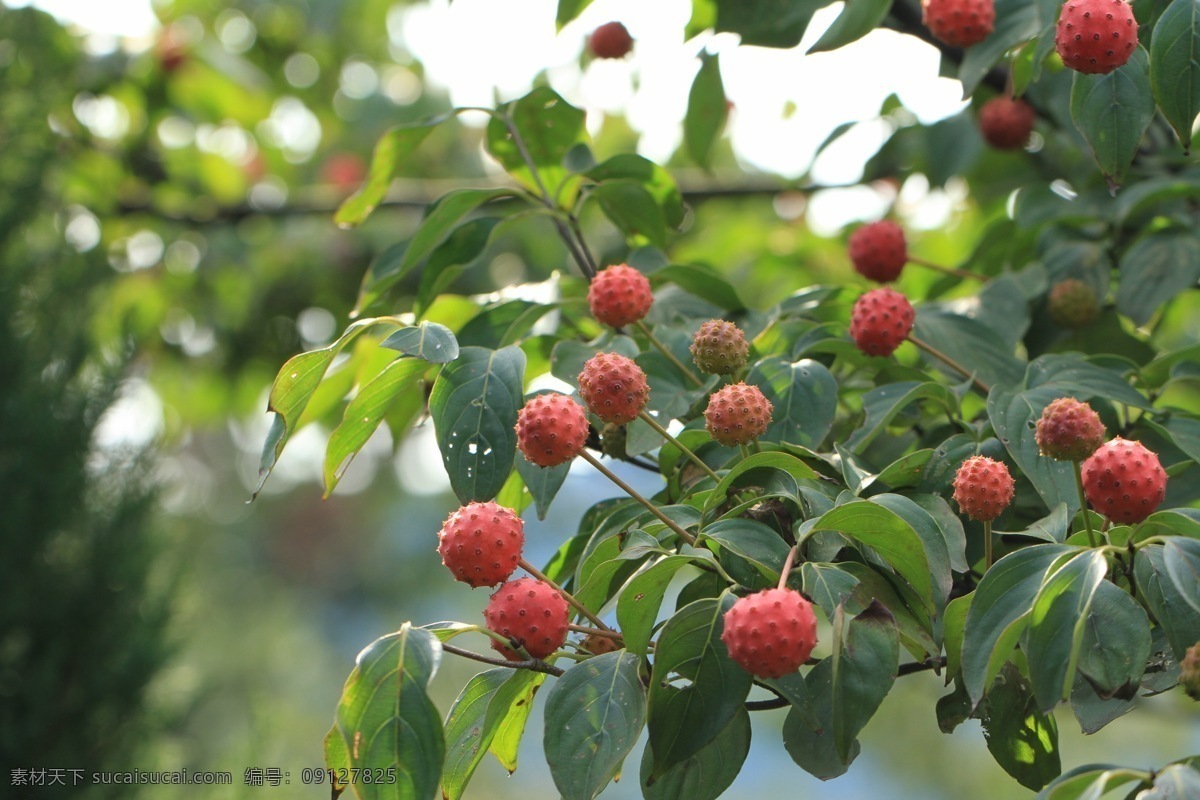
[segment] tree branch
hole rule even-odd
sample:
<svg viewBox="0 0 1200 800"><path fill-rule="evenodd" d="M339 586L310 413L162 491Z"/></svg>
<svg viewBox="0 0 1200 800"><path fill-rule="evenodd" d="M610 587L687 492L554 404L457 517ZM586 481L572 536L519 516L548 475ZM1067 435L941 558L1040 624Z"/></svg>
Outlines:
<svg viewBox="0 0 1200 800"><path fill-rule="evenodd" d="M539 659L533 658L526 660L516 661L500 658L494 658L486 656L448 644L442 643L442 649L447 652L482 663L494 666L528 670L547 674L558 677L564 674L564 670Z"/></svg>

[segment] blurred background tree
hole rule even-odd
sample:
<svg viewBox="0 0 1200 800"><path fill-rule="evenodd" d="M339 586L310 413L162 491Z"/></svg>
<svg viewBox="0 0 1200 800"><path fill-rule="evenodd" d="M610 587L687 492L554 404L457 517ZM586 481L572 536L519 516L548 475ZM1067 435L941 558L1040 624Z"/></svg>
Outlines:
<svg viewBox="0 0 1200 800"><path fill-rule="evenodd" d="M1005 211L1014 187L1033 181L1052 199L1043 156L1024 158L985 149L954 81L936 78L938 52L914 39L881 30L843 59L802 73L795 54L744 48L726 58L731 137L717 142L712 172L698 171L682 143L681 128L697 50L680 39L689 3L597 2L556 36L553 1L541 0L498 11L484 2L399 2L392 0L176 0L154 5L157 21L131 37L62 28L48 16L29 9L0 9L3 83L0 220L3 395L0 460L11 496L0 553L4 613L0 633L1 761L10 768L229 770L233 786L145 788L149 797L252 797L272 789L243 785L246 767L278 767L290 775L289 795L322 797L328 789L300 787L301 769L323 765L321 742L355 652L405 619L475 618L487 596L440 579L433 532L454 505L429 430L395 453L386 430L356 459L331 498L321 499L322 411L321 397L257 503L249 505L266 425L266 390L285 358L328 342L344 327L364 270L419 219L425 203L455 183L487 184L498 172L481 153L479 120L452 121L432 133L384 209L352 234L335 228L331 211L363 179L373 144L385 128L458 105L519 97L536 81L586 107L598 157L636 148L674 166L693 209L672 256L719 267L753 308L807 284L851 280L841 227L894 209L915 233L914 249L938 262L1029 260L1043 244L1022 236ZM942 688L935 675L909 679L864 734L864 756L845 777L824 788L794 767L778 744L755 747L730 796L810 789L828 797L1025 797L980 748L977 723L943 737L927 709ZM1157 764L1198 751L1200 738L1178 696L1086 740L1063 718L1065 763L1105 760ZM536 284L568 269L568 255L547 227L507 229L447 288L465 296L503 284L536 298ZM600 489L587 474L572 476L549 519L529 526L530 562L543 561ZM513 780L488 761L469 796L538 796L553 791L541 756L527 751ZM586 32L611 18L625 18L640 43L629 63L597 63L581 52ZM1195 292L1173 305L1154 332L1163 347L1199 336ZM623 238L593 217L586 232L605 262L624 254ZM473 669L450 660L438 680L443 712ZM895 64L885 76L872 59L857 72L839 70L881 51ZM1070 138L1054 145L1053 159L1086 158ZM904 279L925 293L937 278L911 271ZM629 780L604 796L641 796ZM755 730L778 727L783 717L761 715ZM1047 350L1076 344L1047 334ZM108 13L116 19L139 3L121 3ZM848 83L818 79L820 69Z"/></svg>

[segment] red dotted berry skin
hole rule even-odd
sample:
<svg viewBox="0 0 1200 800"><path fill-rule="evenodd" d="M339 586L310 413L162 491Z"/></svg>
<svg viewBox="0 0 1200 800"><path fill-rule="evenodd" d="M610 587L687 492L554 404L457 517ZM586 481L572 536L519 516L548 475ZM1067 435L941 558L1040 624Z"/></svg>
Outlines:
<svg viewBox="0 0 1200 800"><path fill-rule="evenodd" d="M1081 469L1085 495L1093 509L1116 523L1131 524L1141 522L1157 509L1165 497L1167 477L1156 454L1138 442L1117 437L1102 445L1082 464Z"/></svg>
<svg viewBox="0 0 1200 800"><path fill-rule="evenodd" d="M705 412L706 428L715 441L727 446L736 446L749 443L765 433L770 422L773 408L772 404L756 386L739 383L723 387L711 396Z"/></svg>
<svg viewBox="0 0 1200 800"><path fill-rule="evenodd" d="M1047 405L1036 424L1035 439L1042 454L1056 460L1078 462L1082 461L1091 455L1103 444L1105 437L1105 428L1098 414L1086 403L1068 397L1057 399Z"/></svg>
<svg viewBox="0 0 1200 800"><path fill-rule="evenodd" d="M809 657L817 641L816 619L810 602L798 592L787 588L765 590L740 599L725 613L721 637L732 659L744 669L757 677L778 678L796 672Z"/></svg>
<svg viewBox="0 0 1200 800"><path fill-rule="evenodd" d="M454 575L456 579L474 587L493 586L509 578L520 561L524 541L523 522L513 511L490 501L469 503L451 513L440 530L438 550L444 564Z"/></svg>
<svg viewBox="0 0 1200 800"><path fill-rule="evenodd" d="M1057 25L1055 41L1057 51L1067 67L1086 74L1106 74L1127 63L1138 43L1138 26L1130 5L1120 0L1069 0L1062 7Z"/></svg>
<svg viewBox="0 0 1200 800"><path fill-rule="evenodd" d="M848 241L848 253L856 271L865 278L882 283L894 281L900 274L908 259L907 246L904 231L897 223L886 220L861 226L852 233Z"/></svg>
<svg viewBox="0 0 1200 800"><path fill-rule="evenodd" d="M1011 503L1014 493L1014 482L1006 466L1002 463L985 456L975 456L965 460L960 466L953 483L954 488L953 497L963 513L972 519L990 522L1000 515Z"/></svg>
<svg viewBox="0 0 1200 800"><path fill-rule="evenodd" d="M529 462L542 467L556 466L570 461L583 449L588 433L588 422L583 408L569 397L559 393L549 393L536 396L526 403L519 413L516 428L518 447Z"/></svg>
<svg viewBox="0 0 1200 800"><path fill-rule="evenodd" d="M568 633L569 613L567 603L554 587L533 578L525 577L505 583L492 596L484 612L485 623L488 629L522 645L530 655L536 658L546 658L563 645ZM518 660L522 658L518 653L493 639L492 647L510 660Z"/></svg>
<svg viewBox="0 0 1200 800"><path fill-rule="evenodd" d="M741 329L732 323L718 319L704 322L694 335L690 350L694 362L701 371L707 374L726 375L735 373L745 366L748 358L749 346Z"/></svg>
<svg viewBox="0 0 1200 800"><path fill-rule="evenodd" d="M1100 309L1096 293L1091 286L1081 280L1070 278L1055 284L1050 291L1047 300L1047 308L1052 320L1061 327L1072 329L1080 329L1092 323L1099 314Z"/></svg>
<svg viewBox="0 0 1200 800"><path fill-rule="evenodd" d="M588 301L593 316L602 323L614 327L622 327L644 319L654 301L649 281L640 271L626 265L615 265L600 271L591 282L588 293Z"/></svg>
<svg viewBox="0 0 1200 800"><path fill-rule="evenodd" d="M911 304L903 294L887 288L880 288L865 293L859 297L853 308L851 316L850 334L859 350L869 355L880 356L890 356L905 339L911 331L915 317L915 312Z"/></svg>
<svg viewBox="0 0 1200 800"><path fill-rule="evenodd" d="M622 59L632 50L633 40L626 27L620 22L615 21L601 25L595 29L589 38L589 49L594 57L607 59Z"/></svg>
<svg viewBox="0 0 1200 800"><path fill-rule="evenodd" d="M995 97L985 103L979 111L978 120L981 133L987 143L994 148L1004 150L1015 150L1022 149L1027 145L1034 126L1035 113L1032 107L1024 100L1005 97Z"/></svg>
<svg viewBox="0 0 1200 800"><path fill-rule="evenodd" d="M993 0L922 0L923 22L936 39L955 47L966 48L983 41L994 30L995 12Z"/></svg>
<svg viewBox="0 0 1200 800"><path fill-rule="evenodd" d="M588 360L578 377L580 395L591 412L605 422L620 425L636 419L647 403L649 395L649 386L644 372L633 360L615 353L600 353Z"/></svg>

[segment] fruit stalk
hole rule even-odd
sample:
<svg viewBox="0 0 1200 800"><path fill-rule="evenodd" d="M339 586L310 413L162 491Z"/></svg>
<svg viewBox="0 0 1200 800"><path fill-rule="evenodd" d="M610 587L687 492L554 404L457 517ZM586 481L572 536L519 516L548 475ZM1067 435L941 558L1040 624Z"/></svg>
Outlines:
<svg viewBox="0 0 1200 800"><path fill-rule="evenodd" d="M517 669L525 669L558 677L564 674L565 670L539 659L531 658L525 660L515 661L502 658L493 658L442 642L441 650L488 665Z"/></svg>
<svg viewBox="0 0 1200 800"><path fill-rule="evenodd" d="M1086 530L1090 547L1095 548L1097 544L1091 522L1089 509L1084 490L1081 471L1081 463L1078 461L1073 461L1072 463L1076 486L1081 505L1081 510L1083 514Z"/></svg>
<svg viewBox="0 0 1200 800"><path fill-rule="evenodd" d="M940 360L966 377L970 378L974 388L986 396L990 391L990 387L985 383L977 378L963 366L946 354L909 333L907 339L920 349Z"/></svg>
<svg viewBox="0 0 1200 800"><path fill-rule="evenodd" d="M781 590L786 588L789 575L793 566L799 547L799 543L791 548L783 566L777 588Z"/></svg>
<svg viewBox="0 0 1200 800"><path fill-rule="evenodd" d="M623 636L618 632L606 627L602 629L586 626L573 624L569 624L568 629L575 632L604 637L623 643Z"/></svg>
<svg viewBox="0 0 1200 800"><path fill-rule="evenodd" d="M570 593L523 558L519 561L519 566L535 578L551 586L574 608L582 615L604 631L612 631L605 623L583 605Z"/></svg>
<svg viewBox="0 0 1200 800"><path fill-rule="evenodd" d="M985 560L985 572L991 568L993 561L993 545L992 520L986 520L983 522L984 532Z"/></svg>
<svg viewBox="0 0 1200 800"><path fill-rule="evenodd" d="M697 387L701 387L705 384L693 373L659 340L654 335L650 329L641 319L633 324L649 341L658 350L675 366Z"/></svg>
<svg viewBox="0 0 1200 800"><path fill-rule="evenodd" d="M692 451L673 436L648 413L644 410L639 413L639 417L671 444L677 448L698 467L717 483L720 484L720 477Z"/></svg>
<svg viewBox="0 0 1200 800"><path fill-rule="evenodd" d="M695 538L667 516L656 506L644 497L606 467L587 450L582 450L579 455L590 463L597 470L625 492L633 499L641 504L657 518L689 545L695 546L696 542Z"/></svg>
<svg viewBox="0 0 1200 800"><path fill-rule="evenodd" d="M987 283L990 279L986 276L981 275L968 271L956 268L946 267L926 260L916 256L908 255L908 262L949 275L956 276L961 278L972 279Z"/></svg>

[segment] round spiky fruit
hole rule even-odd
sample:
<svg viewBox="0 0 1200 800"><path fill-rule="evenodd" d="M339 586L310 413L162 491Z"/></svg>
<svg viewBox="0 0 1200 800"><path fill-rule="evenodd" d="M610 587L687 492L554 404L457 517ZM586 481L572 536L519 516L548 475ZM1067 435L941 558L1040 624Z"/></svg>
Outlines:
<svg viewBox="0 0 1200 800"><path fill-rule="evenodd" d="M588 41L589 49L594 57L606 59L622 59L632 50L633 40L626 27L620 21L613 21L599 26L593 31Z"/></svg>
<svg viewBox="0 0 1200 800"><path fill-rule="evenodd" d="M604 426L600 433L602 451L604 455L617 459L625 459L627 455L627 429L625 425L618 425L609 423Z"/></svg>
<svg viewBox="0 0 1200 800"><path fill-rule="evenodd" d="M1200 641L1190 647L1186 652L1185 657L1179 662L1180 672L1180 682L1188 696L1194 700L1200 700Z"/></svg>
<svg viewBox="0 0 1200 800"><path fill-rule="evenodd" d="M961 464L953 483L954 488L953 497L963 513L972 519L990 522L1000 515L1012 501L1014 493L1014 482L1007 468L1003 463L984 456L975 456L967 459Z"/></svg>
<svg viewBox="0 0 1200 800"><path fill-rule="evenodd" d="M632 360L616 353L599 353L587 361L578 377L580 394L590 411L606 423L625 424L637 418L646 405L649 395L649 388L644 371Z"/></svg>
<svg viewBox="0 0 1200 800"><path fill-rule="evenodd" d="M1129 524L1141 522L1155 510L1165 497L1167 477L1156 454L1138 442L1117 437L1100 446L1081 466L1084 491L1090 506L1114 522Z"/></svg>
<svg viewBox="0 0 1200 800"><path fill-rule="evenodd" d="M566 601L554 587L533 578L526 577L504 583L492 596L484 612L485 623L489 629L524 647L529 654L536 658L545 658L562 646L568 634L569 611ZM521 660L521 655L493 639L492 647L510 660Z"/></svg>
<svg viewBox="0 0 1200 800"><path fill-rule="evenodd" d="M690 350L694 362L701 371L708 374L725 375L735 373L745 365L748 357L749 346L742 331L734 324L723 320L715 319L703 323L694 335Z"/></svg>
<svg viewBox="0 0 1200 800"><path fill-rule="evenodd" d="M882 283L894 281L900 274L908 259L907 246L904 231L898 224L887 220L883 220L861 226L850 235L848 242L848 254L857 272L867 279Z"/></svg>
<svg viewBox="0 0 1200 800"><path fill-rule="evenodd" d="M706 428L715 441L727 446L736 446L749 443L765 433L770 422L773 407L758 387L742 383L724 386L711 396L705 412Z"/></svg>
<svg viewBox="0 0 1200 800"><path fill-rule="evenodd" d="M936 39L955 47L966 48L978 43L987 37L994 29L995 13L993 0L922 0L923 22Z"/></svg>
<svg viewBox="0 0 1200 800"><path fill-rule="evenodd" d="M916 314L911 304L903 294L887 288L881 288L866 292L858 298L853 308L851 316L850 334L859 350L869 355L890 356L910 333Z"/></svg>
<svg viewBox="0 0 1200 800"><path fill-rule="evenodd" d="M613 638L592 634L581 640L580 647L593 655L600 655L621 649L619 645Z"/></svg>
<svg viewBox="0 0 1200 800"><path fill-rule="evenodd" d="M1042 455L1058 460L1078 462L1087 458L1103 444L1105 436L1105 428L1099 416L1088 404L1069 397L1055 399L1046 407L1036 424L1035 439Z"/></svg>
<svg viewBox="0 0 1200 800"><path fill-rule="evenodd" d="M490 501L469 503L451 513L439 532L438 550L443 562L457 579L474 587L493 586L509 578L520 562L524 538L522 520L511 510Z"/></svg>
<svg viewBox="0 0 1200 800"><path fill-rule="evenodd" d="M732 659L744 669L757 677L778 678L793 673L809 658L817 640L816 620L811 603L795 590L786 588L765 590L737 600L724 615L722 638Z"/></svg>
<svg viewBox="0 0 1200 800"><path fill-rule="evenodd" d="M980 130L985 140L994 148L1004 150L1024 148L1028 143L1035 121L1035 113L1032 107L1024 100L1005 97L995 97L985 103L979 111L978 118Z"/></svg>
<svg viewBox="0 0 1200 800"><path fill-rule="evenodd" d="M1132 55L1138 43L1138 25L1131 6L1121 0L1069 0L1062 6L1056 29L1055 43L1057 51L1066 66L1077 71L1088 74L1106 74L1126 63Z"/></svg>
<svg viewBox="0 0 1200 800"><path fill-rule="evenodd" d="M592 314L598 321L613 327L620 327L634 323L645 317L654 301L649 281L640 271L626 265L615 265L602 270L593 278L588 291L588 301Z"/></svg>
<svg viewBox="0 0 1200 800"><path fill-rule="evenodd" d="M542 467L551 467L568 462L584 448L588 433L588 422L583 408L569 397L559 393L547 393L535 397L526 403L519 413L516 428L518 446L529 462Z"/></svg>
<svg viewBox="0 0 1200 800"><path fill-rule="evenodd" d="M1090 285L1081 280L1070 278L1055 284L1048 295L1047 306L1050 316L1055 323L1065 328L1076 329L1085 327L1093 322L1099 314L1099 303L1096 293Z"/></svg>

